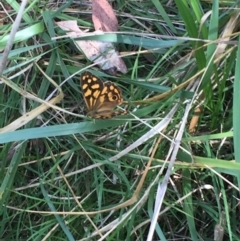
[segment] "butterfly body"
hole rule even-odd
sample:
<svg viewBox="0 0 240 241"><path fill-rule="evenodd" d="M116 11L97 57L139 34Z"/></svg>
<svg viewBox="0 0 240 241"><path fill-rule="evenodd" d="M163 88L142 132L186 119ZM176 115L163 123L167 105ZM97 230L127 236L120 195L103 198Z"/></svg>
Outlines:
<svg viewBox="0 0 240 241"><path fill-rule="evenodd" d="M104 119L111 118L117 115L123 115L127 113L126 111L117 111L113 110L117 105L121 105L123 101L121 92L120 88L110 81L104 82L100 79L89 72L84 72L81 77L81 87L83 92L83 96L88 110L88 116L97 119Z"/></svg>

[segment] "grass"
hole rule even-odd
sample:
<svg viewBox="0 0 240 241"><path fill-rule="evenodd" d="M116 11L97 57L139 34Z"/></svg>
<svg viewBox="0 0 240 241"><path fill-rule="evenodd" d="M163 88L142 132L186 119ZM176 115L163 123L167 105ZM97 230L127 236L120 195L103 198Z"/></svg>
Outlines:
<svg viewBox="0 0 240 241"><path fill-rule="evenodd" d="M47 1L33 1L26 7L5 67L0 70L0 155L0 240L205 240L240 240L238 206L240 179L240 126L239 94L240 64L239 38L237 28L239 19L238 12L239 1L215 2L185 1L124 1L116 0L111 3L116 12L119 23L119 33L109 33L84 38L115 43L129 70L125 75L110 76L88 61L69 38L53 39L66 34L54 25L54 21L77 20L79 28L93 30L90 3L86 1L51 4ZM96 120L88 118L80 87L80 75L87 69L102 79L112 81L121 88L125 102L121 107L130 111L128 115L106 120ZM18 1L1 1L3 23L0 27L0 62L3 57L3 51L11 40L10 31L17 23L13 21L20 10ZM216 232L220 235L214 238Z"/></svg>

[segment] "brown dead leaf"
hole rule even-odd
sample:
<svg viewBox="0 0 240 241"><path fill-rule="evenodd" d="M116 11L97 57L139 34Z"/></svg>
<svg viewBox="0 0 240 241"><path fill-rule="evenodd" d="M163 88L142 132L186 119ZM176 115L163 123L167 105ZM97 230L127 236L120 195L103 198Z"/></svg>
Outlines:
<svg viewBox="0 0 240 241"><path fill-rule="evenodd" d="M117 31L118 29L118 21L114 12L111 6L108 2L107 0L92 0L92 18L94 25L95 30L100 30L104 32L110 32Z"/></svg>
<svg viewBox="0 0 240 241"><path fill-rule="evenodd" d="M227 40L228 41L229 41L231 37L231 36L234 32L234 31L239 25L239 16L240 14L238 10L234 15L232 15L225 27L221 35L221 38L226 42L224 43L219 43L217 47L216 52L215 58L218 58L225 50L228 46Z"/></svg>
<svg viewBox="0 0 240 241"><path fill-rule="evenodd" d="M84 41L74 41L75 45L85 54L88 59L95 63L99 65L101 69L107 71L110 69L116 69L120 72L124 73L128 72L125 64L112 44L107 42L96 41L90 40L86 41L82 40ZM56 22L57 26L66 31L67 31L67 36L74 38L86 36L89 36L89 33L85 33L79 29L79 28L76 21L63 21L59 22ZM99 31L98 31L93 33L97 34L101 34L103 32Z"/></svg>
<svg viewBox="0 0 240 241"><path fill-rule="evenodd" d="M202 111L202 108L198 107L194 110L194 115L191 120L190 123L189 128L189 132L192 134L194 134L196 130L196 126L198 125L198 120L199 122L200 115Z"/></svg>

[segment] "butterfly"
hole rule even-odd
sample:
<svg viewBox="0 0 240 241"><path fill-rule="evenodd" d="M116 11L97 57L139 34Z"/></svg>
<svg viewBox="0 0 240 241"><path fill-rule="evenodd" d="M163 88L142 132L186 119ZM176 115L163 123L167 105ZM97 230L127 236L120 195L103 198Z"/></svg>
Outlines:
<svg viewBox="0 0 240 241"><path fill-rule="evenodd" d="M123 101L122 94L120 88L110 81L104 82L96 76L89 72L84 72L81 76L81 86L83 93L84 100L88 110L88 114L87 115L93 118L98 119L106 119L111 118L118 115L123 115L127 114L127 111L113 110L116 106L121 105Z"/></svg>

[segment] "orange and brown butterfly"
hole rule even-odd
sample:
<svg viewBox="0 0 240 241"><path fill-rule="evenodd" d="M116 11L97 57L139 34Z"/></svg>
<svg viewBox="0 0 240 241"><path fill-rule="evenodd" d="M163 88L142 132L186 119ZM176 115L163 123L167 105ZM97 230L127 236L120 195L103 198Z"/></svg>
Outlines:
<svg viewBox="0 0 240 241"><path fill-rule="evenodd" d="M118 115L123 115L127 114L127 111L114 110L115 107L122 104L123 100L122 95L120 88L110 81L104 82L96 76L89 72L84 72L81 76L81 87L83 92L83 96L88 110L88 114L87 115L93 118L98 119L106 119L111 118Z"/></svg>

